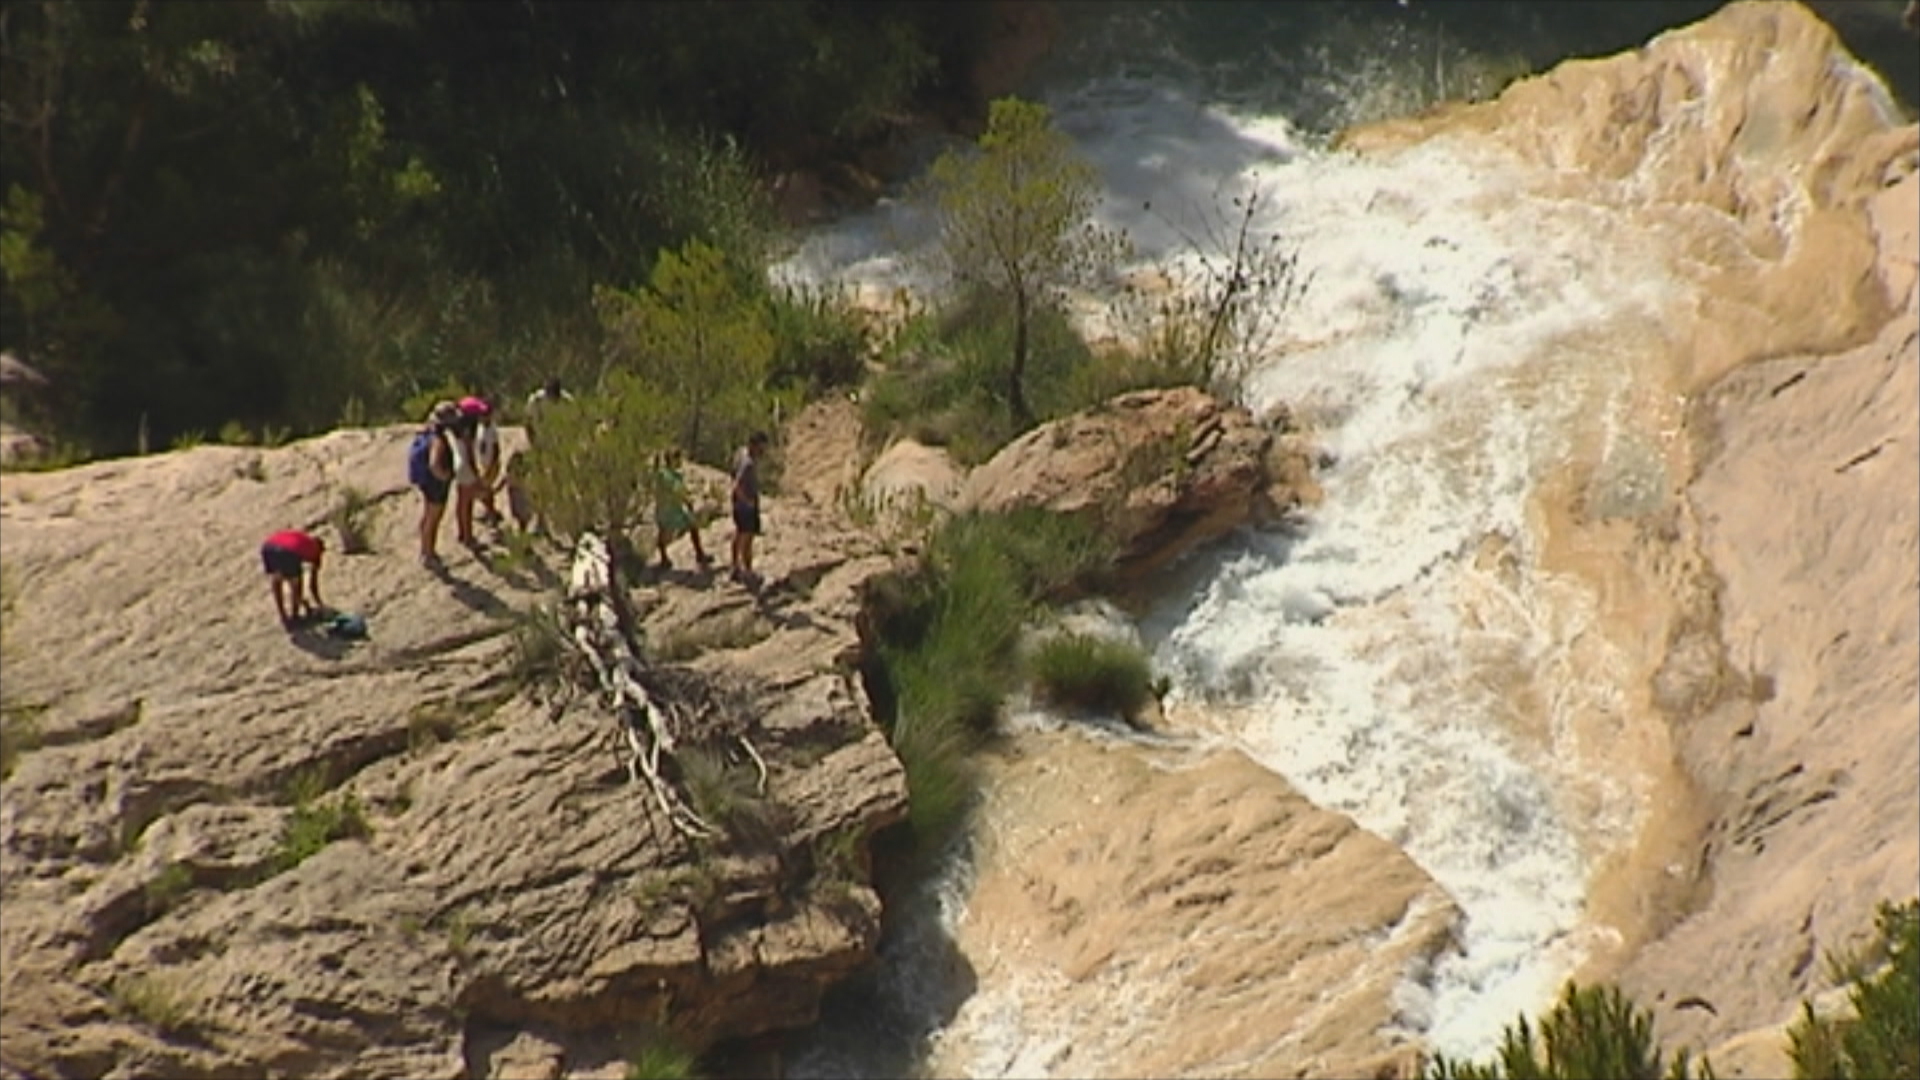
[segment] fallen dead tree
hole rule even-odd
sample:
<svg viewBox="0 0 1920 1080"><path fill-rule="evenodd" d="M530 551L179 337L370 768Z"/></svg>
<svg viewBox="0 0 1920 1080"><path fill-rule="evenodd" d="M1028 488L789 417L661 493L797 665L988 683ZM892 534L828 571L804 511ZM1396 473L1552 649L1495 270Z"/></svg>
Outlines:
<svg viewBox="0 0 1920 1080"><path fill-rule="evenodd" d="M698 745L725 754L737 748L756 768L760 793L765 793L767 765L749 737L749 713L740 700L710 678L688 670L646 664L642 659L637 626L607 543L588 532L575 545L561 621L565 646L586 664L562 666L589 679L603 707L614 715L623 761L632 783L645 782L668 824L684 838L703 840L719 837L725 828L703 816L677 784L676 753Z"/></svg>

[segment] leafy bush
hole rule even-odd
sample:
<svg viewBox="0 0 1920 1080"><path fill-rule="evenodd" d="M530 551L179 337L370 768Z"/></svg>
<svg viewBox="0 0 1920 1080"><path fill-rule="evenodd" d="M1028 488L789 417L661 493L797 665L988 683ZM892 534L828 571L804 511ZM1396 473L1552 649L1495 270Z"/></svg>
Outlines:
<svg viewBox="0 0 1920 1080"><path fill-rule="evenodd" d="M841 293L825 290L787 288L771 290L769 301L770 325L776 343L770 371L772 384L801 388L809 398L839 387L856 385L863 379L870 342L866 324Z"/></svg>
<svg viewBox="0 0 1920 1080"><path fill-rule="evenodd" d="M768 309L724 251L697 240L676 251L662 251L645 286L631 290L597 287L593 299L607 333L613 356L657 392L672 442L695 460L722 466L752 431L772 426L778 396L769 387L777 346Z"/></svg>
<svg viewBox="0 0 1920 1080"><path fill-rule="evenodd" d="M1151 671L1144 652L1130 644L1088 634L1065 634L1049 638L1040 644L1028 660L1028 671L1036 697L1056 706L1130 715L1153 696Z"/></svg>
<svg viewBox="0 0 1920 1080"><path fill-rule="evenodd" d="M1817 1017L1810 1004L1803 1004L1803 1015L1789 1030L1789 1051L1798 1077L1849 1080L1855 1078L1920 1076L1920 901L1911 900L1900 906L1883 903L1877 913L1878 947L1890 961L1878 975L1869 976L1857 970L1848 978L1853 1016L1835 1018Z"/></svg>
<svg viewBox="0 0 1920 1080"><path fill-rule="evenodd" d="M1666 1066L1655 1042L1651 1016L1630 1003L1616 986L1581 987L1569 981L1559 1002L1540 1022L1537 1034L1524 1016L1506 1030L1494 1061L1482 1064L1457 1061L1438 1056L1429 1065L1426 1074L1430 1080L1570 1080L1602 1077L1620 1080L1685 1080L1690 1074L1690 1056L1684 1051Z"/></svg>

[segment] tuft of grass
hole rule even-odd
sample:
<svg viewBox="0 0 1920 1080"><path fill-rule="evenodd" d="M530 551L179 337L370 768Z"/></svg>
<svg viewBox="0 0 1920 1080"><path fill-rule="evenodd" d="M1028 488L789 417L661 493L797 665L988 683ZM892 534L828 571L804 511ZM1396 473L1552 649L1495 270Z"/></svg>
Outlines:
<svg viewBox="0 0 1920 1080"><path fill-rule="evenodd" d="M810 398L839 387L857 384L865 373L865 360L872 347L866 320L852 307L843 291L833 289L783 288L769 290L768 309L776 350L769 373L772 384L801 387Z"/></svg>
<svg viewBox="0 0 1920 1080"><path fill-rule="evenodd" d="M1555 1007L1540 1020L1537 1033L1524 1016L1504 1032L1502 1044L1493 1061L1483 1063L1456 1061L1440 1055L1429 1062L1425 1074L1428 1080L1572 1080L1601 1077L1623 1080L1685 1080L1694 1074L1691 1056L1684 1050L1668 1063L1656 1045L1651 1014L1637 1008L1614 986L1581 987L1569 981ZM1711 1077L1711 1068L1703 1063L1698 1075Z"/></svg>
<svg viewBox="0 0 1920 1080"><path fill-rule="evenodd" d="M370 834L364 810L356 797L348 792L325 802L318 799L314 790L317 774L308 772L294 782L295 804L284 825L275 850L268 860L268 876L284 872L297 866L336 840L365 837Z"/></svg>
<svg viewBox="0 0 1920 1080"><path fill-rule="evenodd" d="M256 443L253 435L244 424L237 420L229 420L220 429L217 436L217 441L222 444L230 446L248 446Z"/></svg>
<svg viewBox="0 0 1920 1080"><path fill-rule="evenodd" d="M470 912L462 910L451 914L444 922L449 950L458 956L465 957L471 954L474 930L476 922Z"/></svg>
<svg viewBox="0 0 1920 1080"><path fill-rule="evenodd" d="M514 652L508 672L512 683L522 690L532 691L557 685L564 679L569 664L574 658L566 629L559 611L551 605L538 605L517 616L511 637Z"/></svg>
<svg viewBox="0 0 1920 1080"><path fill-rule="evenodd" d="M123 1013L164 1034L176 1036L192 1034L198 1027L192 1000L171 983L154 976L127 975L115 979L110 992L111 999Z"/></svg>
<svg viewBox="0 0 1920 1080"><path fill-rule="evenodd" d="M338 535L342 554L360 554L370 552L370 519L373 502L364 491L355 486L342 486L328 519Z"/></svg>
<svg viewBox="0 0 1920 1080"><path fill-rule="evenodd" d="M721 827L736 842L764 846L777 842L784 822L779 806L757 790L757 772L749 766L735 764L718 752L700 747L690 747L675 753L682 783L694 810L703 818Z"/></svg>
<svg viewBox="0 0 1920 1080"><path fill-rule="evenodd" d="M195 884L193 872L187 864L174 862L168 865L146 884L144 892L147 912L150 917L156 917L170 910L191 891Z"/></svg>
<svg viewBox="0 0 1920 1080"><path fill-rule="evenodd" d="M261 446L268 448L275 448L285 445L291 437L292 429L287 426L276 426L268 424L263 426L260 432L258 441Z"/></svg>
<svg viewBox="0 0 1920 1080"><path fill-rule="evenodd" d="M812 861L816 880L829 885L849 886L858 884L865 878L865 857L863 837L859 830L850 826L823 833L816 837L811 846Z"/></svg>
<svg viewBox="0 0 1920 1080"><path fill-rule="evenodd" d="M177 434L170 443L170 448L175 451L191 449L203 445L207 442L207 433L202 429L190 429Z"/></svg>
<svg viewBox="0 0 1920 1080"><path fill-rule="evenodd" d="M670 1036L660 1031L647 1037L639 1048L629 1060L625 1074L626 1080L695 1080L699 1077L697 1056L686 1049Z"/></svg>
<svg viewBox="0 0 1920 1080"><path fill-rule="evenodd" d="M1088 634L1062 634L1043 641L1028 659L1029 680L1036 698L1053 706L1129 716L1154 695L1152 674L1145 654L1137 646Z"/></svg>
<svg viewBox="0 0 1920 1080"><path fill-rule="evenodd" d="M1789 1030L1789 1051L1797 1076L1851 1080L1871 1077L1920 1076L1920 900L1911 900L1899 906L1883 903L1875 916L1878 935L1875 950L1887 956L1888 964L1875 975L1867 974L1862 959L1835 964L1845 970L1853 1016L1829 1018L1816 1015L1810 1004L1803 1004L1802 1015Z"/></svg>
<svg viewBox="0 0 1920 1080"><path fill-rule="evenodd" d="M45 706L6 703L0 705L0 780L9 777L25 755L39 747L43 741L39 717Z"/></svg>

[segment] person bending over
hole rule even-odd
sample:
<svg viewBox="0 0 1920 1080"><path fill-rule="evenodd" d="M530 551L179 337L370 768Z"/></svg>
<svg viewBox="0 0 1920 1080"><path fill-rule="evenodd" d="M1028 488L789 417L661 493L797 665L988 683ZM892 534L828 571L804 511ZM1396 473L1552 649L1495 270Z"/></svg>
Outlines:
<svg viewBox="0 0 1920 1080"><path fill-rule="evenodd" d="M319 577L325 542L307 533L296 530L283 530L270 535L263 543L261 549L262 562L270 581L273 598L283 628L293 629L304 619L318 616L322 602ZM308 573L303 585L303 566Z"/></svg>

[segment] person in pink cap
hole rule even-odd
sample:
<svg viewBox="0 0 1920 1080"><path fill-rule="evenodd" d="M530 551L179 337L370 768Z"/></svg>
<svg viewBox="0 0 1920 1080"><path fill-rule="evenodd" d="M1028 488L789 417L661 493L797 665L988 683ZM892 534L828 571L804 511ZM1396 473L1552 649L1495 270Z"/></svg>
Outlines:
<svg viewBox="0 0 1920 1080"><path fill-rule="evenodd" d="M485 508L485 521L496 526L500 519L495 503L502 467L500 436L489 404L477 395L461 398L457 405L470 437L471 455L456 465L456 526L460 542L470 547L481 546L472 529L476 501Z"/></svg>

